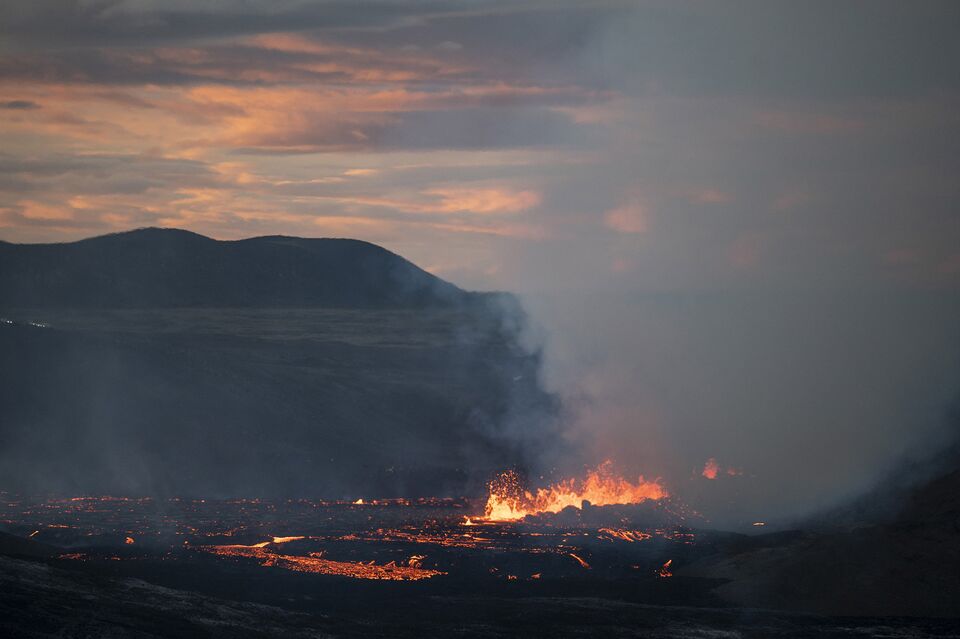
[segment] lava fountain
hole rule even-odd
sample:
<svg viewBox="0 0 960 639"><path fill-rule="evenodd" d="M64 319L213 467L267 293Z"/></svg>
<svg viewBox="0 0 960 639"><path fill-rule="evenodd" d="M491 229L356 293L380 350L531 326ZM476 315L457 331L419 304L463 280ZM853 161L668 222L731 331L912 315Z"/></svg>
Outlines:
<svg viewBox="0 0 960 639"><path fill-rule="evenodd" d="M519 475L514 471L506 471L489 483L489 493L484 513L485 518L492 521L516 521L530 515L545 513L556 513L568 507L581 508L584 500L596 506L637 504L650 500L657 500L667 497L668 493L659 479L646 480L640 475L635 483L614 474L612 462L608 460L586 474L583 479L571 478L563 480L549 487L537 489L534 494L522 487Z"/></svg>

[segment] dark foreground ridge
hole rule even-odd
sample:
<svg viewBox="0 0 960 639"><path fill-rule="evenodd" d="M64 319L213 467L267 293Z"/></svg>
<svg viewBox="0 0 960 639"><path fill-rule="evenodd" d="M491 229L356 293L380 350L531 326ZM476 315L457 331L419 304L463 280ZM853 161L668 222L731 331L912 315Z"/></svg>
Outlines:
<svg viewBox="0 0 960 639"><path fill-rule="evenodd" d="M236 241L219 241L184 230L148 228L59 244L14 244L0 241L0 303L5 307L152 308L189 307L291 307L408 308L454 305L468 300L471 295L423 270L403 258L377 245L353 239L309 239L279 236L258 237Z"/></svg>
<svg viewBox="0 0 960 639"><path fill-rule="evenodd" d="M48 501L43 508L7 496L5 516L32 520L11 524L17 530L64 545L58 547L0 534L0 636L22 637L517 637L598 637L786 639L880 637L920 639L957 638L958 620L891 616L891 610L850 618L849 613L807 614L731 605L709 591L724 579L664 575L654 569L668 558L681 565L720 547L770 547L770 539L710 531L690 531L691 544L666 532L638 542L604 533L610 529L555 527L548 521L485 525L474 535L458 523L456 502L409 505L294 504L281 502L180 503L183 527L176 536L157 528L129 531L153 519L150 502L88 499L79 506ZM409 570L407 557L439 570L432 578L410 581L355 578L327 570L310 570L310 562L327 561L341 568L378 566L385 571ZM288 529L295 513L298 536L265 541L263 554L250 555L251 543L272 539L263 529ZM226 516L241 528L226 530L214 513ZM72 523L38 526L36 517ZM436 543L443 537L459 540L459 546ZM587 569L566 550L590 561ZM428 529L426 536L398 534Z"/></svg>

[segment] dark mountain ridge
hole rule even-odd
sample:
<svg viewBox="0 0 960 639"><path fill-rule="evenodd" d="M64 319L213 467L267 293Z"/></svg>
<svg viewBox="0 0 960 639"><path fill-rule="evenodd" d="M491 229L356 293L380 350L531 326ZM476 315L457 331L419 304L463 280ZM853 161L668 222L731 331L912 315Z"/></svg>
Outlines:
<svg viewBox="0 0 960 639"><path fill-rule="evenodd" d="M16 244L0 241L0 307L152 308L191 307L262 307L412 308L456 305L470 299L472 295L430 274L396 254L371 243L349 239L310 239L281 236L266 236L234 241L221 241L179 229L146 228L67 243L49 244Z"/></svg>

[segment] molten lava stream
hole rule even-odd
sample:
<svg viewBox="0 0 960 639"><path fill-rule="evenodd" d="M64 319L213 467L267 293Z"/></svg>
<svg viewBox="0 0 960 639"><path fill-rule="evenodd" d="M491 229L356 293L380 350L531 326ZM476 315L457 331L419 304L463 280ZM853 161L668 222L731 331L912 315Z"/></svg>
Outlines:
<svg viewBox="0 0 960 639"><path fill-rule="evenodd" d="M261 566L281 568L292 571L342 576L359 579L401 581L416 581L446 574L442 571L422 568L423 555L412 555L405 566L392 561L384 565L378 565L372 562L326 560L323 552L313 552L305 556L281 554L275 547L289 541L303 539L303 537L273 537L272 541L266 541L251 545L235 545L201 546L195 549L224 557L252 558L258 560Z"/></svg>
<svg viewBox="0 0 960 639"><path fill-rule="evenodd" d="M585 500L596 506L638 504L648 500L661 500L669 495L659 479L650 481L640 476L635 483L612 473L612 462L606 461L581 480L573 478L563 480L547 488L540 488L534 494L522 488L518 474L513 471L504 472L489 484L489 494L483 517L490 521L517 521L529 515L545 513L556 513L568 507L580 508Z"/></svg>

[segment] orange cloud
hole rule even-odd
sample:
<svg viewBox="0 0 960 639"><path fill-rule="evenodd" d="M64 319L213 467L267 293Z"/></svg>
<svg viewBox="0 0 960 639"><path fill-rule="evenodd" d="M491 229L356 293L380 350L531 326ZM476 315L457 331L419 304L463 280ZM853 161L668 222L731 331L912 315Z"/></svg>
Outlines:
<svg viewBox="0 0 960 639"><path fill-rule="evenodd" d="M454 223L433 223L426 225L431 228L458 233L463 233L538 240L545 239L549 234L545 228L539 225L527 224L500 224L484 226Z"/></svg>
<svg viewBox="0 0 960 639"><path fill-rule="evenodd" d="M22 200L17 203L20 208L20 215L30 220L53 220L57 221L70 220L74 219L74 211L66 204L54 205L31 200Z"/></svg>
<svg viewBox="0 0 960 639"><path fill-rule="evenodd" d="M424 212L445 213L452 213L463 212L481 214L491 214L514 213L523 211L538 206L541 201L540 193L530 190L513 190L493 188L435 188L424 191L425 195L437 197L440 201L435 204L420 207Z"/></svg>
<svg viewBox="0 0 960 639"><path fill-rule="evenodd" d="M472 187L452 186L450 187L436 187L417 192L376 197L361 194L349 195L319 195L314 197L335 201L343 205L367 206L392 209L399 212L436 215L493 215L519 213L539 205L541 198L539 192L531 190L522 190L505 187Z"/></svg>
<svg viewBox="0 0 960 639"><path fill-rule="evenodd" d="M644 233L648 230L649 222L647 208L639 199L635 198L616 208L607 211L604 215L604 226L620 233L631 234L639 234Z"/></svg>
<svg viewBox="0 0 960 639"><path fill-rule="evenodd" d="M355 47L349 47L341 45L334 46L296 34L279 32L260 34L246 38L246 42L258 48L293 53L306 53L322 55L334 53L359 55L369 53L366 49Z"/></svg>

